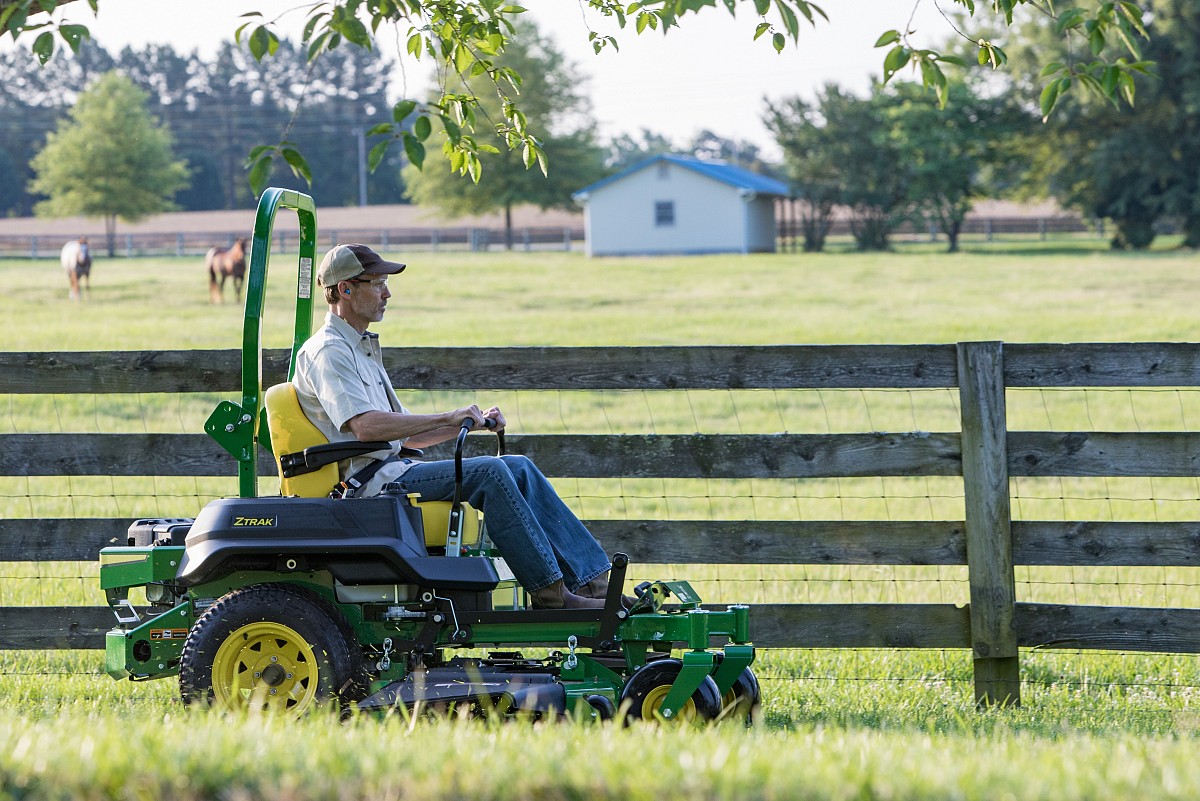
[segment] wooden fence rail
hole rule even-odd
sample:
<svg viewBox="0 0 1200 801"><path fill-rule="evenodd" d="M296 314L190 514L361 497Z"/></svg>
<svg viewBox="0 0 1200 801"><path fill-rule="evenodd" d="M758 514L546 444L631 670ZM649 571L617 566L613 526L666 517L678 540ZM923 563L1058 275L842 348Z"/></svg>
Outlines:
<svg viewBox="0 0 1200 801"><path fill-rule="evenodd" d="M1200 522L1012 521L1009 506L1011 476L1200 476L1200 433L1008 431L1005 408L1005 389L1031 387L1200 387L1200 347L1187 343L1009 344L992 342L951 345L589 348L409 348L384 351L394 385L421 390L948 389L958 392L961 430L819 434L509 435L509 451L530 455L551 477L763 479L941 476L963 477L964 521L586 520L608 552L625 551L636 561L674 564L967 565L970 604L761 604L752 610L754 641L762 647L970 648L975 659L976 697L982 703L1019 700L1019 647L1200 653L1200 610L1021 603L1015 599L1015 566L1200 566ZM215 393L238 397L240 353L234 351L0 353L0 394ZM0 435L0 476L233 476L233 460L204 434L103 434L22 433ZM94 560L100 547L123 537L130 520L101 518L0 519L0 562ZM104 608L0 607L0 649L100 647L113 616ZM282 381L288 353L270 350L264 357L264 385ZM275 473L266 455L258 465L263 476Z"/></svg>

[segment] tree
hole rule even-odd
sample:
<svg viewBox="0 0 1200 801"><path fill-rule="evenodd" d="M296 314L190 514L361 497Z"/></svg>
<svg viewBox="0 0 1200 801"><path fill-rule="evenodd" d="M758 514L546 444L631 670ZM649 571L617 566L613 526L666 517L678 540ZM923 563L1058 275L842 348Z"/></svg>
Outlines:
<svg viewBox="0 0 1200 801"><path fill-rule="evenodd" d="M506 148L500 134L480 134L478 144L495 150L495 158L477 184L455 180L452 171L435 168L417 170L415 164L404 171L410 196L417 204L435 206L453 217L502 210L505 218L505 246L513 248L512 207L526 202L544 208L574 208L571 193L603 177L603 152L594 139L594 125L582 78L557 49L528 23L523 24L515 41L496 62L502 68L512 68L525 76L522 85L522 100L528 122L546 132L540 148L559 165L551 175L529 169L518 154ZM483 113L493 114L501 101L493 96L480 100ZM454 88L467 93L471 87L464 81ZM426 131L416 131L419 140Z"/></svg>
<svg viewBox="0 0 1200 801"><path fill-rule="evenodd" d="M428 57L438 65L443 89L431 103L420 105L404 99L393 106L393 121L375 126L374 132L400 142L418 168L423 161L424 139L416 133L437 122L442 130L442 147L454 171L478 181L482 167L475 123L482 117L509 150L520 153L525 167L546 166L539 130L530 127L518 90L523 76L498 61L517 36L514 22L524 10L520 5L488 0L332 0L309 6L303 41L310 59L316 59L345 43L366 49L393 38L404 41L404 53L412 59ZM1090 62L1048 65L1049 110L1065 93L1082 89L1106 97L1133 100L1133 77L1148 68L1141 58L1138 40L1147 34L1142 22L1145 0L1091 0L1086 7L1071 7L1055 17L1061 35L1085 32L1094 57ZM812 24L826 16L821 6L808 0L652 0L627 5L625 0L586 0L590 14L615 20L622 30L630 21L638 34L681 27L692 16L721 6L731 14L748 9L762 19L754 34L778 50L799 39L801 18ZM55 34L74 50L88 33L84 25L54 19L52 12L75 1L0 0L0 34L38 31L32 50L44 64L55 50ZM876 46L887 49L883 62L885 82L907 68L944 101L948 82L943 66L963 61L915 43L912 30L900 27L883 32ZM253 149L250 178L256 192L263 187L276 157L286 161L299 176L311 178L306 161L293 142L283 140ZM1016 9L1053 15L1055 7L1044 0L952 0L972 18L977 14L1012 26ZM280 40L274 29L276 22L251 9L237 35L245 38L255 58L276 53ZM499 115L481 115L480 97L451 92L449 82L460 75L486 79L499 100ZM1008 56L997 42L962 31L962 40L971 42L978 65L1001 66ZM589 30L588 41L596 52L617 47L616 37ZM387 148L384 142L372 160L378 164ZM427 120L418 127L409 117ZM87 0L94 10L101 0Z"/></svg>
<svg viewBox="0 0 1200 801"><path fill-rule="evenodd" d="M1031 127L1031 117L1016 107L1008 95L985 95L956 80L949 87L949 104L940 108L920 87L910 83L894 84L883 94L891 138L899 145L899 157L908 175L910 200L917 215L934 224L947 235L950 253L958 251L958 237L974 199L984 194L986 189L1001 189L1002 181L993 180L993 176L1004 175L1020 167L1012 144Z"/></svg>
<svg viewBox="0 0 1200 801"><path fill-rule="evenodd" d="M819 252L823 250L832 221L835 206L843 202L843 186L840 170L834 159L836 133L827 127L818 107L794 96L777 104L768 103L764 121L784 153L784 168L790 183L798 190L799 210L805 252Z"/></svg>
<svg viewBox="0 0 1200 801"><path fill-rule="evenodd" d="M1200 7L1190 0L1152 0L1154 36L1145 52L1154 62L1158 80L1138 80L1138 104L1132 108L1081 97L1058 102L1054 117L1024 145L1031 164L1029 194L1050 195L1088 215L1111 219L1117 228L1111 244L1117 248L1147 249L1155 238L1157 225L1169 219L1181 222L1187 246L1200 246L1200 177L1194 168L1200 157ZM1048 57L1062 63L1075 63L1090 56L1085 42L1075 48L1060 40L1050 23L1040 22L1023 31L1023 46L1014 50L1011 81L1027 102L1034 105L1046 90L1039 88L1040 63Z"/></svg>
<svg viewBox="0 0 1200 801"><path fill-rule="evenodd" d="M614 173L632 166L652 157L676 153L678 149L667 137L643 128L637 136L626 133L621 134L609 141L604 161L606 167Z"/></svg>
<svg viewBox="0 0 1200 801"><path fill-rule="evenodd" d="M48 136L46 147L33 160L35 175L30 189L49 197L34 207L38 216L103 215L105 222L109 257L115 255L115 227L117 218L132 222L173 208L170 198L188 182L186 163L173 160L171 132L157 124L146 108L147 96L119 73L109 72L82 94L66 121Z"/></svg>

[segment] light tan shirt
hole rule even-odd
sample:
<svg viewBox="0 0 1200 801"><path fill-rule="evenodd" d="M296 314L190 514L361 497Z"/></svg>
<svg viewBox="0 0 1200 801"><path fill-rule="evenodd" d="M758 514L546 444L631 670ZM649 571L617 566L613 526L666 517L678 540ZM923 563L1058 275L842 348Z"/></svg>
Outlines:
<svg viewBox="0 0 1200 801"><path fill-rule="evenodd" d="M378 335L370 332L361 335L341 318L329 312L322 328L308 339L297 354L296 372L293 381L301 407L309 419L331 442L353 441L357 438L345 426L351 418L368 411L388 411L408 413L395 394L383 364ZM341 462L339 468L343 479L368 465L370 459L384 459L400 450L402 440L391 442L391 448Z"/></svg>

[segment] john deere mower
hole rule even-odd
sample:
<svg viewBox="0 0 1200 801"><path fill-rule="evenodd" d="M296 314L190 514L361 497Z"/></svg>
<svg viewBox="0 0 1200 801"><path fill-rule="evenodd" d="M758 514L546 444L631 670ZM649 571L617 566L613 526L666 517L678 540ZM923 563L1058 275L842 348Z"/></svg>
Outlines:
<svg viewBox="0 0 1200 801"><path fill-rule="evenodd" d="M102 549L100 579L117 622L106 638L106 670L113 678L140 681L178 675L183 702L296 715L328 703L344 711L447 710L541 717L572 715L601 720L613 718L701 722L722 718L751 721L760 700L747 606L707 609L686 581L645 582L635 588L636 602L627 610L622 601L628 558L616 553L603 609L534 610L491 542L483 516L459 500L431 502L388 488L379 496L358 498L337 492L337 460L379 449L381 443L328 444L302 414L290 381L262 390L262 322L272 229L279 208L295 210L300 228L291 376L297 351L312 331L316 222L313 200L297 192L269 188L258 205L248 277L242 352L242 400L220 403L204 427L238 462L239 496L211 501L193 517L134 520L125 544ZM280 495L258 497L258 446L272 450L280 476ZM459 466L470 421L460 430L454 454Z"/></svg>

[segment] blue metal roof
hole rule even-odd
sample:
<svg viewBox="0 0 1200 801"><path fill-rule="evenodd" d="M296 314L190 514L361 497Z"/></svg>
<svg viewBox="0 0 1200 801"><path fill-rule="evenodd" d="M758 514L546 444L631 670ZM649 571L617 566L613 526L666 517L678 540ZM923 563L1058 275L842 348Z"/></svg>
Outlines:
<svg viewBox="0 0 1200 801"><path fill-rule="evenodd" d="M648 158L621 171L573 193L576 198L592 193L605 186L659 162L665 161L683 168L688 169L720 182L742 190L752 191L761 195L789 196L792 189L786 184L777 180L725 162L709 161L686 157L670 155L659 155Z"/></svg>

